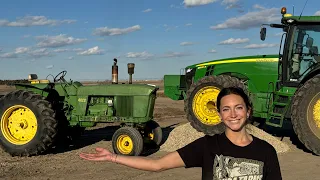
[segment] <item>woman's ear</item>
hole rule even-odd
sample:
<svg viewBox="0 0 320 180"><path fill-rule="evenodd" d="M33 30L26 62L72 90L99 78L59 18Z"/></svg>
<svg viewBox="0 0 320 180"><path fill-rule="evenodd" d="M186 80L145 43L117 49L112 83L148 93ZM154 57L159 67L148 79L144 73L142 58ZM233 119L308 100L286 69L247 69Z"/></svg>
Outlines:
<svg viewBox="0 0 320 180"><path fill-rule="evenodd" d="M249 108L247 112L247 118L249 118L251 113L251 108Z"/></svg>

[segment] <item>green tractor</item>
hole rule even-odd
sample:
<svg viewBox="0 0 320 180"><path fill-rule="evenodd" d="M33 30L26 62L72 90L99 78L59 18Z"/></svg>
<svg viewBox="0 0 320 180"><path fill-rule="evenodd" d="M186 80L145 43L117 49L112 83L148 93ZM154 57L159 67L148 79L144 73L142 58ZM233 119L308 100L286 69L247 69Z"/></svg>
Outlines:
<svg viewBox="0 0 320 180"><path fill-rule="evenodd" d="M25 83L15 84L15 90L1 97L0 102L0 144L4 150L13 156L29 156L41 154L54 146L59 141L60 137L73 136L79 135L87 127L92 127L99 123L116 123L120 124L120 128L113 134L112 141L112 146L115 153L131 156L140 155L143 151L145 143L152 143L160 146L162 139L162 130L158 123L153 120L153 114L157 90L160 89L156 86L147 84L132 84L132 74L134 74L134 63L128 63L129 83L118 83L118 72L117 59L114 59L114 64L112 67L112 83L101 85L84 85L77 81L66 82L65 77L68 71L63 71L54 77L52 83L47 79L39 80L36 74L29 74L29 83Z"/></svg>
<svg viewBox="0 0 320 180"><path fill-rule="evenodd" d="M174 100L184 100L185 108L185 112L189 121L194 128L200 132L210 135L223 132L224 128L218 115L216 107L216 98L222 87L235 86L243 88L247 92L251 99L254 107L253 115L254 119L262 120L266 125L281 128L285 122L291 123L296 134L299 139L306 147L316 155L320 155L320 58L318 50L320 43L320 16L295 16L286 13L286 7L281 8L282 19L280 24L267 24L273 28L280 28L283 32L280 45L279 53L274 55L263 55L238 57L214 60L191 65L185 68L185 73L178 75L164 75L164 92L166 96ZM260 33L261 40L265 40L266 34L266 28L262 25Z"/></svg>

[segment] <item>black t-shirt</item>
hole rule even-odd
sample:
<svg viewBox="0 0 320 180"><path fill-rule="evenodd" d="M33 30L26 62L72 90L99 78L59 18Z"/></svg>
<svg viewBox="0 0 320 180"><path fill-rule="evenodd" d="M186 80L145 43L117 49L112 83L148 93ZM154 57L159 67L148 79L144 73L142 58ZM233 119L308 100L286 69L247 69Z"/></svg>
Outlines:
<svg viewBox="0 0 320 180"><path fill-rule="evenodd" d="M185 164L186 168L197 167L202 167L202 180L281 180L282 178L276 151L270 144L265 141L253 136L253 141L248 145L244 147L238 146L234 144L226 137L225 133L210 136L206 135L183 147L177 150Z"/></svg>

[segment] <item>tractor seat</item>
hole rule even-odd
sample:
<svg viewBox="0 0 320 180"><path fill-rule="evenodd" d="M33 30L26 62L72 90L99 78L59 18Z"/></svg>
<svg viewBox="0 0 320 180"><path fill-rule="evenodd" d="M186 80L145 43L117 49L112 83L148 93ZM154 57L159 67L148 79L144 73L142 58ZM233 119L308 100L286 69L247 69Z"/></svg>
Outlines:
<svg viewBox="0 0 320 180"><path fill-rule="evenodd" d="M309 51L311 56L313 56L315 60L319 63L320 63L320 57L318 53L318 47L316 46L312 46Z"/></svg>
<svg viewBox="0 0 320 180"><path fill-rule="evenodd" d="M38 79L38 78L37 74L29 74L28 79L28 81L32 84L36 84L43 83L47 84L51 82L47 79Z"/></svg>

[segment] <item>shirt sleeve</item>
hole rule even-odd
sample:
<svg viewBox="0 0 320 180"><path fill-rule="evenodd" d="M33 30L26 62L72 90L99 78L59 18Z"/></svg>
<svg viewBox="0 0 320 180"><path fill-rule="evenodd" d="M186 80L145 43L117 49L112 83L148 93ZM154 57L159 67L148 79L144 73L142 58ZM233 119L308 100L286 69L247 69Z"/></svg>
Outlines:
<svg viewBox="0 0 320 180"><path fill-rule="evenodd" d="M177 151L184 162L185 164L185 168L198 167L202 167L203 161L203 156L205 139L204 137L200 137L200 138L179 149Z"/></svg>
<svg viewBox="0 0 320 180"><path fill-rule="evenodd" d="M268 180L282 180L282 177L279 163L276 151L271 145L271 151L268 152L271 152L267 154L266 163L266 170L265 179Z"/></svg>

